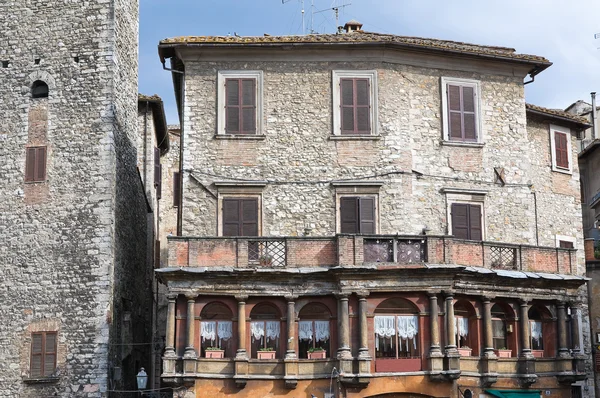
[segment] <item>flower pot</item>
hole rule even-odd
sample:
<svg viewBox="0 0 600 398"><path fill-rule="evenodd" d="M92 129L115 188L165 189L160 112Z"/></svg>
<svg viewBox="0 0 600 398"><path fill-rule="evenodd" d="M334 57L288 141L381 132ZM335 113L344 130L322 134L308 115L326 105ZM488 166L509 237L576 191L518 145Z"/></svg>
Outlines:
<svg viewBox="0 0 600 398"><path fill-rule="evenodd" d="M544 356L544 350L532 350L532 353L535 358L543 358Z"/></svg>
<svg viewBox="0 0 600 398"><path fill-rule="evenodd" d="M308 359L325 359L326 357L326 352L327 351L324 350L320 351L308 352Z"/></svg>
<svg viewBox="0 0 600 398"><path fill-rule="evenodd" d="M458 351L461 357L470 357L472 353L472 349L470 348L458 348Z"/></svg>
<svg viewBox="0 0 600 398"><path fill-rule="evenodd" d="M276 352L274 351L258 351L257 354L257 358L261 360L271 360L275 359L275 356Z"/></svg>
<svg viewBox="0 0 600 398"><path fill-rule="evenodd" d="M512 350L504 349L497 349L496 351L495 349L496 356L499 358L511 358L512 356Z"/></svg>
<svg viewBox="0 0 600 398"><path fill-rule="evenodd" d="M205 358L217 359L221 359L224 358L224 350L206 350L205 353Z"/></svg>

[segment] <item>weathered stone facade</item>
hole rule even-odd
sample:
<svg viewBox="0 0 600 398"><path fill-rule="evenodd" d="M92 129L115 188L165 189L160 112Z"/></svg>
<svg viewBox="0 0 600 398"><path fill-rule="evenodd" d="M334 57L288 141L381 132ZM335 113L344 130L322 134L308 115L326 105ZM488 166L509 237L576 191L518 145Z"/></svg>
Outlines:
<svg viewBox="0 0 600 398"><path fill-rule="evenodd" d="M3 182L0 205L0 263L3 269L0 296L3 304L0 313L0 395L4 397L98 397L110 395L110 391L133 388L138 367L148 362L148 347L131 343L149 343L151 336L149 330L141 326L150 320L152 278L146 260L147 206L136 168L137 126L137 65L138 1L118 0L110 2L48 2L28 1L3 1L0 5L2 39L0 43L0 111L1 171ZM50 377L30 378L31 334L34 330L57 332L56 370ZM43 182L25 182L26 147L47 146L46 174ZM31 86L37 80L45 81L49 89L48 98L32 98Z"/></svg>
<svg viewBox="0 0 600 398"><path fill-rule="evenodd" d="M183 192L181 237L169 238L168 264L157 272L168 288L169 305L163 380L177 384L196 380L189 393L240 396L327 394L331 378L343 395L361 397L393 392L456 397L467 389L478 396L487 388L547 389L560 398L570 396L574 381L586 397L594 394L580 382L590 375L586 290L577 162L557 169L549 138L551 122L566 130L564 158L576 159L575 135L585 124L525 105L523 78L549 66L546 60L498 48L358 32L339 35L252 38L190 37L167 39L158 46L162 59L171 58L176 95L181 94ZM411 307L419 322L418 354L387 363L376 342L375 323L385 304ZM340 135L336 129L336 74L369 76L371 135ZM470 142L448 140L444 100L446 79L469 84L476 90L478 137ZM224 134L225 106L223 76L256 81L256 134ZM324 361L315 361L300 350L300 325L311 305L321 305L321 317L331 321L331 346ZM342 235L341 198L347 196L374 197L374 234ZM257 202L257 237L221 237L225 228L224 199ZM453 238L452 204L469 203L482 211L481 239L464 241ZM280 343L272 360L259 359L257 319L277 319L281 328ZM220 360L210 359L205 340L211 317L231 324L234 332ZM471 307L469 322L477 331L466 359L458 355L454 307ZM499 358L502 345L492 341L492 308L503 308L511 323L505 343L514 359ZM536 308L544 313L545 348L532 347L529 317L539 317ZM271 306L272 318L259 310Z"/></svg>

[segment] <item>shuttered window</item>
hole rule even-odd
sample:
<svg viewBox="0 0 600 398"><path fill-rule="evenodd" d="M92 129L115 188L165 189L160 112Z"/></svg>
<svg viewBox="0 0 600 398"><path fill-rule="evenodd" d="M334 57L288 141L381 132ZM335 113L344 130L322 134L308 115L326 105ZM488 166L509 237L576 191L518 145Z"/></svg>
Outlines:
<svg viewBox="0 0 600 398"><path fill-rule="evenodd" d="M46 177L47 148L44 146L39 147L26 147L26 152L25 182L41 182L45 181Z"/></svg>
<svg viewBox="0 0 600 398"><path fill-rule="evenodd" d="M222 224L223 236L258 236L258 198L227 198L222 201L223 206L222 211Z"/></svg>
<svg viewBox="0 0 600 398"><path fill-rule="evenodd" d="M154 183L156 190L157 199L161 199L162 187L162 166L160 162L160 149L155 147L154 150Z"/></svg>
<svg viewBox="0 0 600 398"><path fill-rule="evenodd" d="M574 249L574 243L570 241L559 240L559 247L562 248L570 249Z"/></svg>
<svg viewBox="0 0 600 398"><path fill-rule="evenodd" d="M562 132L554 131L555 156L556 162L556 166L561 168L568 169L570 168L569 164L568 149L568 139L567 134Z"/></svg>
<svg viewBox="0 0 600 398"><path fill-rule="evenodd" d="M225 80L225 110L226 114L225 121L225 132L228 134L256 134L256 79L252 78L229 78Z"/></svg>
<svg viewBox="0 0 600 398"><path fill-rule="evenodd" d="M345 135L352 135L371 134L371 127L370 114L371 110L370 103L370 82L368 78L342 78L340 81L340 88L341 128L341 133Z"/></svg>
<svg viewBox="0 0 600 398"><path fill-rule="evenodd" d="M447 106L448 140L476 142L478 138L477 123L476 90L476 86L470 85L446 84Z"/></svg>
<svg viewBox="0 0 600 398"><path fill-rule="evenodd" d="M340 197L340 233L350 233L375 234L375 197Z"/></svg>
<svg viewBox="0 0 600 398"><path fill-rule="evenodd" d="M455 203L451 205L452 235L459 239L476 240L482 240L482 230L481 209L481 205L469 204L463 204Z"/></svg>
<svg viewBox="0 0 600 398"><path fill-rule="evenodd" d="M181 186L180 179L180 173L178 172L173 172L173 206L177 208L180 204L180 190Z"/></svg>
<svg viewBox="0 0 600 398"><path fill-rule="evenodd" d="M31 356L30 371L30 377L32 378L47 377L52 375L56 369L57 336L57 332L36 332L32 334Z"/></svg>

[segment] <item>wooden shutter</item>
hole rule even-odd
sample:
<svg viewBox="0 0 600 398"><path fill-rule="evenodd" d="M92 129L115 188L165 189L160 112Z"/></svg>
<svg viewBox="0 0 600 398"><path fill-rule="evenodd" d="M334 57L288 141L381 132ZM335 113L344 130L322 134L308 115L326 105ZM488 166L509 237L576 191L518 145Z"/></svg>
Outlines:
<svg viewBox="0 0 600 398"><path fill-rule="evenodd" d="M223 227L223 236L258 236L258 199L254 198L246 198L242 199L223 199L222 221Z"/></svg>
<svg viewBox="0 0 600 398"><path fill-rule="evenodd" d="M375 199L372 197L360 197L359 200L360 233L365 234L375 234Z"/></svg>
<svg viewBox="0 0 600 398"><path fill-rule="evenodd" d="M555 146L555 150L556 166L559 167L569 169L568 150L568 145L567 134L561 132L555 131L554 134Z"/></svg>
<svg viewBox="0 0 600 398"><path fill-rule="evenodd" d="M359 225L358 202L358 198L354 197L340 197L340 233L359 233Z"/></svg>
<svg viewBox="0 0 600 398"><path fill-rule="evenodd" d="M178 172L173 172L173 206L177 208L180 204L180 191L181 186L180 183L180 173Z"/></svg>
<svg viewBox="0 0 600 398"><path fill-rule="evenodd" d="M55 370L56 364L56 354L57 350L56 343L57 343L56 339L57 335L53 332L45 332L44 357L43 361L44 367L43 376L49 376L53 374Z"/></svg>
<svg viewBox="0 0 600 398"><path fill-rule="evenodd" d="M448 83L447 88L448 118L449 140L477 141L476 92L475 87L471 86L462 86Z"/></svg>
<svg viewBox="0 0 600 398"><path fill-rule="evenodd" d="M481 205L463 204L455 203L451 205L452 235L459 239L482 240L482 230L481 209Z"/></svg>
<svg viewBox="0 0 600 398"><path fill-rule="evenodd" d="M26 156L25 179L26 182L41 182L45 181L46 177L46 173L47 151L46 147L26 147Z"/></svg>
<svg viewBox="0 0 600 398"><path fill-rule="evenodd" d="M239 92L239 79L226 79L225 83L226 107L226 122L225 131L229 134L239 134L240 130L240 116L239 107L240 103Z"/></svg>
<svg viewBox="0 0 600 398"><path fill-rule="evenodd" d="M241 229L240 234L243 236L258 236L258 199L242 199L241 202Z"/></svg>
<svg viewBox="0 0 600 398"><path fill-rule="evenodd" d="M162 164L159 164L158 170L159 176L158 184L156 188L156 194L157 200L160 200L162 196Z"/></svg>
<svg viewBox="0 0 600 398"><path fill-rule="evenodd" d="M225 79L225 102L226 122L225 131L229 134L256 134L256 79L252 78L246 78L244 79Z"/></svg>
<svg viewBox="0 0 600 398"><path fill-rule="evenodd" d="M482 240L482 233L481 210L481 206L477 205L472 205L468 205L469 211L469 239L474 240Z"/></svg>
<svg viewBox="0 0 600 398"><path fill-rule="evenodd" d="M256 86L255 88L256 80L254 79L241 79L241 97L242 101L241 106L241 129L240 133L245 134L256 134Z"/></svg>
<svg viewBox="0 0 600 398"><path fill-rule="evenodd" d="M32 333L31 355L30 370L30 377L34 378L42 376L43 372L43 333Z"/></svg>
<svg viewBox="0 0 600 398"><path fill-rule="evenodd" d="M26 160L25 181L30 182L35 181L35 168L37 163L36 160L36 148L32 147L26 149Z"/></svg>
<svg viewBox="0 0 600 398"><path fill-rule="evenodd" d="M154 147L154 183L155 187L159 185L161 176L160 171L160 152L159 148Z"/></svg>
<svg viewBox="0 0 600 398"><path fill-rule="evenodd" d="M573 242L560 240L559 243L559 247L562 248L573 249L574 247L574 246Z"/></svg>
<svg viewBox="0 0 600 398"><path fill-rule="evenodd" d="M370 84L369 79L363 78L342 78L340 82L341 134L370 134L371 127L370 114Z"/></svg>
<svg viewBox="0 0 600 398"><path fill-rule="evenodd" d="M223 218L222 224L223 236L240 236L240 226L241 222L240 217L240 201L237 199L223 199L222 220Z"/></svg>

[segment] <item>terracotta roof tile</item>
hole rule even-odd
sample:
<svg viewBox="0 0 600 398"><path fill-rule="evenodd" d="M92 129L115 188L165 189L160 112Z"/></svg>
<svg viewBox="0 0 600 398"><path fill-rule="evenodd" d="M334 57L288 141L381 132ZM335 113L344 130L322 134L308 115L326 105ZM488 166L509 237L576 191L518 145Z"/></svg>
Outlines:
<svg viewBox="0 0 600 398"><path fill-rule="evenodd" d="M442 51L455 52L474 55L489 56L513 60L518 60L549 65L551 64L546 58L534 55L516 53L516 49L504 47L479 45L461 42L426 38L392 35L361 31L351 33L341 34L322 34L278 36L186 36L163 39L159 44L159 51L163 57L162 50L175 45L228 45L307 44L337 44L341 43L350 44L370 43L375 44L392 44L401 46Z"/></svg>
<svg viewBox="0 0 600 398"><path fill-rule="evenodd" d="M526 110L534 113L541 114L553 117L579 125L582 127L591 127L590 123L586 118L575 115L564 111L559 109L555 109L547 108L527 103L526 106Z"/></svg>

